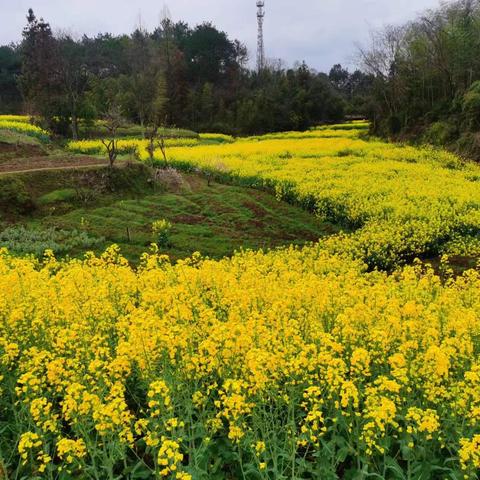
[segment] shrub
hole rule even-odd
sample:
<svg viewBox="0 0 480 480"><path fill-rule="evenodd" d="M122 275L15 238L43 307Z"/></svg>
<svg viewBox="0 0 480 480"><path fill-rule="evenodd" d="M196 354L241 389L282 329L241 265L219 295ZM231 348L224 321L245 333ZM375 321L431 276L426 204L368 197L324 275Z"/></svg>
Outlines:
<svg viewBox="0 0 480 480"><path fill-rule="evenodd" d="M0 234L0 247L5 247L11 252L18 255L27 255L32 254L37 257L42 257L47 249L58 255L66 254L74 249L87 249L95 247L101 243L103 239L89 236L86 232L60 230L53 227L42 229L38 228L30 229L22 225L17 225L5 229Z"/></svg>
<svg viewBox="0 0 480 480"><path fill-rule="evenodd" d="M475 158L480 158L480 134L471 132L464 132L460 137L456 143L456 147L458 151L470 157Z"/></svg>
<svg viewBox="0 0 480 480"><path fill-rule="evenodd" d="M24 182L18 178L12 177L7 177L0 180L0 208L6 211L22 213L27 213L35 208L35 205L31 196L27 190Z"/></svg>
<svg viewBox="0 0 480 480"><path fill-rule="evenodd" d="M462 110L469 129L474 130L480 128L480 81L476 81L478 82L474 82L463 98L462 106Z"/></svg>
<svg viewBox="0 0 480 480"><path fill-rule="evenodd" d="M427 143L438 146L443 146L448 144L454 140L458 136L458 131L457 127L453 124L447 121L439 121L430 125L425 134L424 139Z"/></svg>

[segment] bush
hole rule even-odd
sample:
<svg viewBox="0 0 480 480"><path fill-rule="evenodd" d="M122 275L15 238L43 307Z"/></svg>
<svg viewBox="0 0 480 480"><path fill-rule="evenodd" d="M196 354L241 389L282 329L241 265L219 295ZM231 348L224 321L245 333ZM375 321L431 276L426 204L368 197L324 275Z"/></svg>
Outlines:
<svg viewBox="0 0 480 480"><path fill-rule="evenodd" d="M463 98L462 107L463 114L465 118L467 126L470 130L477 130L480 126L480 81L475 81L471 86Z"/></svg>
<svg viewBox="0 0 480 480"><path fill-rule="evenodd" d="M151 174L149 170L145 165L139 164L133 164L123 168L104 169L94 170L87 170L78 175L78 172L72 173L71 182L74 192L73 198L82 203L87 204L96 200L99 196L109 192L121 192L142 193L151 185ZM64 195L64 198L69 196L69 189L57 192ZM42 202L46 199L42 196Z"/></svg>
<svg viewBox="0 0 480 480"><path fill-rule="evenodd" d="M32 211L35 207L34 202L23 181L14 177L7 177L0 180L0 208L6 211L12 212L25 213Z"/></svg>
<svg viewBox="0 0 480 480"><path fill-rule="evenodd" d="M457 142L456 145L457 150L463 154L469 157L478 159L480 156L480 133L465 132L461 136Z"/></svg>
<svg viewBox="0 0 480 480"><path fill-rule="evenodd" d="M55 254L60 255L68 253L75 249L87 249L95 247L103 241L103 239L91 237L85 232L59 230L52 227L44 229L29 229L22 225L17 225L5 229L0 234L0 247L5 247L11 252L18 255L25 255L32 254L38 257L42 257L46 250L52 250Z"/></svg>
<svg viewBox="0 0 480 480"><path fill-rule="evenodd" d="M450 143L455 140L458 135L458 131L457 127L453 124L447 121L437 121L429 126L425 134L424 138L425 142L438 146L444 146Z"/></svg>

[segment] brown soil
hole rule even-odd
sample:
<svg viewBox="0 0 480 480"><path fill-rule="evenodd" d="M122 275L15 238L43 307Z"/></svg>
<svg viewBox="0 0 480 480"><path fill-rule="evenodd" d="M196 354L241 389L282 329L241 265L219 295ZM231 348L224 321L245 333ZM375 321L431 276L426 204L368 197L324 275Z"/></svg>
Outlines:
<svg viewBox="0 0 480 480"><path fill-rule="evenodd" d="M465 271L476 268L480 259L474 256L453 255L448 258L448 264L453 271L454 276L462 275ZM424 260L425 263L430 264L433 268L436 274L443 276L441 265L441 260L439 256L434 258L429 258Z"/></svg>
<svg viewBox="0 0 480 480"><path fill-rule="evenodd" d="M174 218L174 222L177 223L187 224L192 225L203 223L206 221L204 217L197 215L179 215Z"/></svg>
<svg viewBox="0 0 480 480"><path fill-rule="evenodd" d="M47 154L41 147L36 145L20 144L13 144L0 142L0 156L7 159L20 157L25 158L31 157L46 156Z"/></svg>
<svg viewBox="0 0 480 480"><path fill-rule="evenodd" d="M264 222L263 222L260 220L254 219L250 219L248 223L254 227L258 229L264 228L265 226Z"/></svg>
<svg viewBox="0 0 480 480"><path fill-rule="evenodd" d="M298 238L300 238L303 240L313 242L318 242L320 238L320 235L309 231L303 231L305 232L300 232L299 231L300 235L294 235Z"/></svg>
<svg viewBox="0 0 480 480"><path fill-rule="evenodd" d="M266 217L267 213L264 208L257 204L256 203L247 201L243 203L243 206L253 212L256 216L256 217L261 218Z"/></svg>

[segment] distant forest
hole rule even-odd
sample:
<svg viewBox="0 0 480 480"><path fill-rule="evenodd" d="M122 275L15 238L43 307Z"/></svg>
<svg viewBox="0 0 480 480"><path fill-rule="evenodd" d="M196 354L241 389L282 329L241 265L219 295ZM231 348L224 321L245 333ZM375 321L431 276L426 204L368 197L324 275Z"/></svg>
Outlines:
<svg viewBox="0 0 480 480"><path fill-rule="evenodd" d="M272 62L259 73L248 68L247 48L208 22L192 28L184 22L173 22L166 17L152 33L138 27L131 35L101 34L93 38L87 37L76 39L66 33L55 36L49 23L39 18L30 9L21 43L0 47L0 111L4 113L28 113L40 117L45 127L60 135L77 138L79 125L103 117L112 105L117 105L125 118L137 124L147 124L152 111L162 110L166 124L194 130L241 134L256 134L287 130L302 130L319 123L340 121L348 114L363 116L367 114L366 104L373 78L359 71L350 73L337 64L329 74L315 72L304 63L285 69L280 61Z"/></svg>

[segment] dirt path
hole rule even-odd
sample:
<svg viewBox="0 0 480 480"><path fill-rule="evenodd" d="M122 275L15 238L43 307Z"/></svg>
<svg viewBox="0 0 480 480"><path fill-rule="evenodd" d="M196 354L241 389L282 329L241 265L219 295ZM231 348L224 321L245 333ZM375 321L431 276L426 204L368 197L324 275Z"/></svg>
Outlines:
<svg viewBox="0 0 480 480"><path fill-rule="evenodd" d="M92 157L47 157L31 157L23 159L17 159L4 163L0 163L0 175L5 175L19 173L23 173L54 170L67 170L83 168L87 168L104 167L108 166L108 162Z"/></svg>
<svg viewBox="0 0 480 480"><path fill-rule="evenodd" d="M4 176L14 174L30 173L35 172L44 171L67 170L74 170L90 168L96 168L105 167L108 165L104 163L103 164L81 165L74 166L52 167L37 168L33 169L18 170L4 171L0 171L0 176Z"/></svg>

